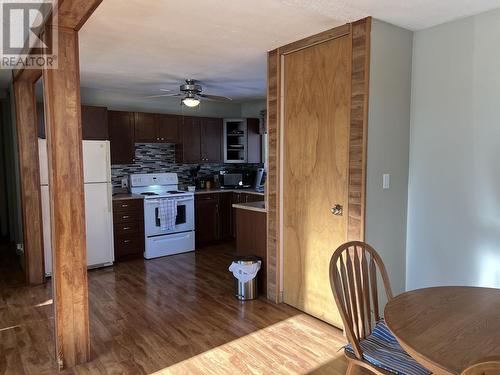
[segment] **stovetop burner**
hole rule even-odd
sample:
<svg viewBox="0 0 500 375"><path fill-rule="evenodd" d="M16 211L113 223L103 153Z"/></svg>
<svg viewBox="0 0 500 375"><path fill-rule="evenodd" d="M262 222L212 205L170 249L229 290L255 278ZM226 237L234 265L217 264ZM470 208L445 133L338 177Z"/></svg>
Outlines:
<svg viewBox="0 0 500 375"><path fill-rule="evenodd" d="M158 193L150 192L143 192L139 194L147 196L152 196L159 195Z"/></svg>

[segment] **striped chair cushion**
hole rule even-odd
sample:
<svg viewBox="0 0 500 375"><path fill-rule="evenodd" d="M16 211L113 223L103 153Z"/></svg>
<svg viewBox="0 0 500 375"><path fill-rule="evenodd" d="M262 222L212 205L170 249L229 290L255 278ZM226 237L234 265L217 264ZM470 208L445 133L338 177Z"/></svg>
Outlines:
<svg viewBox="0 0 500 375"><path fill-rule="evenodd" d="M377 323L372 332L366 339L360 341L360 345L363 352L363 358L368 362L377 367L398 375L427 375L432 373L415 361L409 354L405 352L388 328L383 319ZM354 355L353 345L349 344L345 348L346 351Z"/></svg>

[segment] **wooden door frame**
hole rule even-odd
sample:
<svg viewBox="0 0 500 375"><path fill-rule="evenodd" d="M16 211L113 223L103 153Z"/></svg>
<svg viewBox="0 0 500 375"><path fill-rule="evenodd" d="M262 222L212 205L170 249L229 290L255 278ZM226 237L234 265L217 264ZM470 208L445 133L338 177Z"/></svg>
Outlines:
<svg viewBox="0 0 500 375"><path fill-rule="evenodd" d="M58 368L70 367L88 361L90 357L90 343L87 275L86 270L84 214L80 208L84 207L83 188L83 174L80 167L74 169L82 176L76 179L77 187L83 193L76 196L74 201L79 207L74 214L81 224L83 218L83 230L76 230L68 235L68 231L58 230L56 239L63 243L60 253L56 255L66 263L61 266L58 261L53 268L53 275L55 287L53 292L54 308L55 352ZM20 157L20 174L23 190L22 195L30 198L21 200L24 227L30 227L30 231L24 230L24 242L27 246L26 267L29 271L27 281L31 284L37 284L44 281L42 228L39 180L38 145L35 146L37 135L36 99L34 85L42 75L42 69L21 69L13 71L13 78ZM46 126L61 129L61 119L69 118L68 136L81 141L80 87L79 76L78 31L103 0L58 0L57 5L57 25L52 24L53 18L48 18L41 30L41 35L46 35L56 29L69 35L69 38L63 38L64 47L60 52L61 58L55 71L43 71L44 80L50 78L50 82L44 82L45 108ZM74 143L59 142L55 147L48 142L48 150L52 155L62 156L61 150L78 155L72 160L82 165L81 142L75 150L71 149ZM51 217L54 224L54 201L60 203L61 199L51 193ZM49 175L55 175L59 172L58 164L49 164ZM67 104L62 98L66 92L72 94L73 102ZM64 85L65 79L71 79L73 86Z"/></svg>
<svg viewBox="0 0 500 375"><path fill-rule="evenodd" d="M283 302L283 219L283 199L282 195L283 177L283 113L283 57L287 54L340 37L348 36L351 41L352 52L351 65L351 95L349 135L348 190L348 203L345 211L348 217L346 241L359 240L363 241L365 234L366 167L367 155L367 139L369 84L371 16L355 22L343 25L286 45L268 52L268 87L267 92L268 170L266 188L267 212L267 267L268 271L267 298L277 303Z"/></svg>

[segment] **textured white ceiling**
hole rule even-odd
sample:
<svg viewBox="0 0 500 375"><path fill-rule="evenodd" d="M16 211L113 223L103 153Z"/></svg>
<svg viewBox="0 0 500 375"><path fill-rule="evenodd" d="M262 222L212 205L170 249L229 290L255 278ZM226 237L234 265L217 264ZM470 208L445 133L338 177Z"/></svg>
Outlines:
<svg viewBox="0 0 500 375"><path fill-rule="evenodd" d="M408 29L417 30L462 17L482 12L500 6L500 0L248 0L105 0L80 32L81 80L84 87L114 90L123 90L146 96L160 93L159 88L176 89L183 79L191 77L203 81L205 92L233 97L237 102L265 97L266 51L298 39L368 15Z"/></svg>
<svg viewBox="0 0 500 375"><path fill-rule="evenodd" d="M353 21L368 16L376 18L410 30L419 30L457 19L477 14L500 7L500 0L349 0L276 0L283 3L295 6L324 15L347 21Z"/></svg>
<svg viewBox="0 0 500 375"><path fill-rule="evenodd" d="M136 0L105 0L99 7L80 32L81 82L84 87L131 91L147 95L160 94L159 88L177 89L182 80L190 77L203 81L205 93L228 96L240 101L265 97L266 52L281 45L343 23L303 8L273 0Z"/></svg>
<svg viewBox="0 0 500 375"><path fill-rule="evenodd" d="M176 89L182 79L190 77L206 82L204 88L207 93L230 96L239 101L261 98L265 97L266 51L298 39L368 15L409 29L416 30L499 7L500 0L222 0L105 0L98 8L80 32L81 80L83 87L125 91L141 96L157 94L160 88ZM8 80L6 75L0 74L0 85Z"/></svg>

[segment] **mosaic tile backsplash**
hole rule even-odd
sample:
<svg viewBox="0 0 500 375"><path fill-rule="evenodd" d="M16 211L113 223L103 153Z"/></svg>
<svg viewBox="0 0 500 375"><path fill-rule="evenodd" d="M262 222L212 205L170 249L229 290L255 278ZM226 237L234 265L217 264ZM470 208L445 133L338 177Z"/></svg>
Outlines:
<svg viewBox="0 0 500 375"><path fill-rule="evenodd" d="M135 154L135 164L115 165L111 165L112 179L113 187L117 188L121 187L121 180L130 174L135 173L149 173L174 172L178 174L179 184L181 188L191 184L190 171L196 164L179 164L175 163L175 144L160 144L136 143ZM226 168L235 168L235 164L200 164L200 170L197 177L211 176ZM251 164L241 165L242 166L255 166Z"/></svg>

